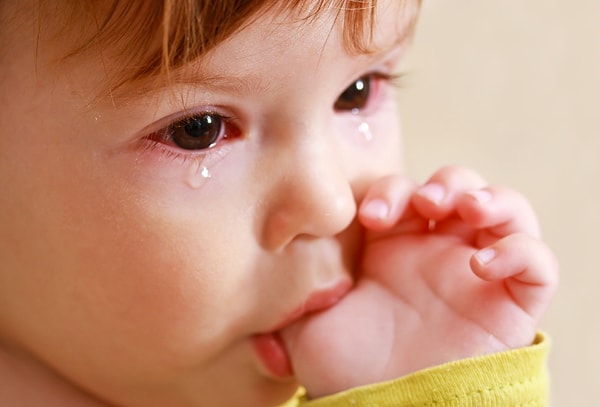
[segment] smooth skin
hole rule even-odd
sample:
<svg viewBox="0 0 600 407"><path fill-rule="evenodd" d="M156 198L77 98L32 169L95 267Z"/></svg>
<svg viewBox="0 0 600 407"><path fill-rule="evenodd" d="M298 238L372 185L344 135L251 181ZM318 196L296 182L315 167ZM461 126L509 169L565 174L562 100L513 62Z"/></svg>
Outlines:
<svg viewBox="0 0 600 407"><path fill-rule="evenodd" d="M395 0L381 1L375 37L379 49L371 55L349 53L333 11L311 19L274 7L206 55L179 70L172 87L157 87L154 80L107 91L122 69L121 55L109 46L86 48L83 53L64 59L83 38L68 31L58 3L15 0L0 3L0 101L0 300L0 405L169 407L224 406L262 407L280 404L295 394L298 384L296 377L279 377L269 370L252 345L256 335L271 332L312 298L352 285L363 233L355 215L358 205L372 181L401 170L402 161L395 87L383 80L373 79L371 91L345 109L335 109L341 95L361 78L376 73L394 75L408 40L407 24L417 7L406 15ZM223 130L213 147L184 150L164 130L189 114L223 117ZM359 130L366 122L372 137L369 141ZM93 27L93 22L77 21L75 26Z"/></svg>

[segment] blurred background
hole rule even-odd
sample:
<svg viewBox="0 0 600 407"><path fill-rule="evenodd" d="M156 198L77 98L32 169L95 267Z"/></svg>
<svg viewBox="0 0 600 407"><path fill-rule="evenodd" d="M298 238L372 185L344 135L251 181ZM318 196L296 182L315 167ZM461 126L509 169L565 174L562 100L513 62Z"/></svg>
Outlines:
<svg viewBox="0 0 600 407"><path fill-rule="evenodd" d="M404 66L407 75L401 97L407 167L410 174L423 181L441 164L463 164L477 169L493 183L513 186L527 195L540 216L545 239L555 251L561 264L561 286L541 327L552 335L552 348L550 360L553 406L600 406L600 111L600 0L584 0L572 2L556 0L537 0L510 2L486 0L425 0L413 47Z"/></svg>

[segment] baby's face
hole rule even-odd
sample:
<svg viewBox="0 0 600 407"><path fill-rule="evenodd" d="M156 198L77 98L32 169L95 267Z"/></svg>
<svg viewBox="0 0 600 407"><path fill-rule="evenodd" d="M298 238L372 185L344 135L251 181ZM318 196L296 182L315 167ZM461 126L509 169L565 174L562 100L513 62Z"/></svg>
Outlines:
<svg viewBox="0 0 600 407"><path fill-rule="evenodd" d="M369 55L349 55L332 14L324 14L312 23L288 15L266 14L179 74L171 88L142 93L132 87L127 99L118 96L95 99L107 74L116 66L109 53L89 52L58 65L62 42L36 44L35 24L17 23L4 39L10 52L1 69L3 108L0 112L0 300L0 340L33 355L83 388L115 404L152 406L225 405L264 406L279 403L292 395L296 386L276 331L306 311L328 307L350 288L360 250L360 229L355 220L356 208L369 184L378 177L401 170L397 105L392 86L381 78L394 73L405 43L389 48L404 29L397 0L380 1L375 39L382 50Z"/></svg>

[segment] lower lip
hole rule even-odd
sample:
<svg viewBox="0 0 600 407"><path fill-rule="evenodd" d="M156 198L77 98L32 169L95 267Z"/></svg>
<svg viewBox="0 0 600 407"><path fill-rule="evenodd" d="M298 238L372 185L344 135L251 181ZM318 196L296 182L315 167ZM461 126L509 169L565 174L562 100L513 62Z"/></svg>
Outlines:
<svg viewBox="0 0 600 407"><path fill-rule="evenodd" d="M293 372L289 356L278 333L268 333L266 334L259 334L252 337L252 344L255 351L263 365L265 366L269 373L278 378L287 378L292 376Z"/></svg>

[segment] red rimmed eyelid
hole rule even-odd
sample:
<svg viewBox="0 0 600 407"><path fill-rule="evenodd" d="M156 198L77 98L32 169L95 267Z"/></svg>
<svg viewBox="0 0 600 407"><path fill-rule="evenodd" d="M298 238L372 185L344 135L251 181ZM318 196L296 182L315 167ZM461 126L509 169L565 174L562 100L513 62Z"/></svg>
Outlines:
<svg viewBox="0 0 600 407"><path fill-rule="evenodd" d="M376 71L369 74L372 78L381 83L382 82L393 86L398 87L402 86L402 81L406 74L399 72L388 72Z"/></svg>
<svg viewBox="0 0 600 407"><path fill-rule="evenodd" d="M390 87L398 88L402 86L402 80L405 76L401 73L392 73L376 71L365 76L371 78L371 86L373 91L375 91L375 96L379 95L382 90L385 86L392 86Z"/></svg>
<svg viewBox="0 0 600 407"><path fill-rule="evenodd" d="M206 151L217 147L227 139L238 138L243 134L236 118L218 113L214 113L210 111L203 111L195 114L189 114L185 116L170 120L167 124L160 128L145 135L142 139L150 142L161 144L174 150L179 150L183 153L192 154L200 154ZM208 115L219 117L218 121L220 126L219 134L214 141L207 145L197 149L183 148L176 143L173 138L176 132L181 130L190 122L196 118Z"/></svg>
<svg viewBox="0 0 600 407"><path fill-rule="evenodd" d="M396 88L402 87L402 82L405 76L403 72L392 72L385 70L387 71L374 71L368 74L369 77L371 77L373 82L375 82L375 86L377 90L381 90L382 87L386 86L390 86Z"/></svg>
<svg viewBox="0 0 600 407"><path fill-rule="evenodd" d="M362 100L360 95L356 95L356 100L345 101L338 99L334 105L334 111L339 114L367 115L376 110L379 105L387 95L386 88L391 82L395 81L398 76L384 71L372 71L355 80L351 86L355 86L360 82L367 82L367 93L362 96L366 99ZM341 99L350 88L349 86L340 97Z"/></svg>

